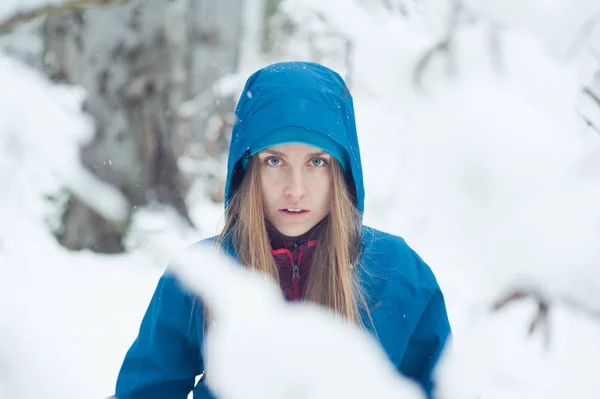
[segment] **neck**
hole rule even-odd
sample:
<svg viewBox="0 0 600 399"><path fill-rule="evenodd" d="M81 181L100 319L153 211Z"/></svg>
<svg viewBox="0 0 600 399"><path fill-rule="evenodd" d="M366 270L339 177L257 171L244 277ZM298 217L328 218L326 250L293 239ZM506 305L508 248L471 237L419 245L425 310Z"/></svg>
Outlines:
<svg viewBox="0 0 600 399"><path fill-rule="evenodd" d="M318 233L322 226L326 223L327 216L308 231L298 236L288 236L280 232L270 223L266 221L267 230L271 244L273 249L284 248L288 248L296 245L296 246L308 241L316 239L318 237Z"/></svg>

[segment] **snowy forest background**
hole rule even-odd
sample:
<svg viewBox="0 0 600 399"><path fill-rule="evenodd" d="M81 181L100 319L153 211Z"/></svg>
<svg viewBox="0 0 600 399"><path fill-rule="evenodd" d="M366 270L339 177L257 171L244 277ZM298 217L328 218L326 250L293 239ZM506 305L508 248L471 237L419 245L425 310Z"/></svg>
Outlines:
<svg viewBox="0 0 600 399"><path fill-rule="evenodd" d="M271 62L296 59L318 61L338 70L347 81L354 96L366 187L365 224L403 236L432 267L445 294L455 339L436 371L439 399L596 397L600 389L596 368L600 348L600 4L589 0L5 0L0 3L0 354L0 398L100 398L112 395L120 362L134 338L154 287L172 255L199 239L216 234L222 226L222 205L228 141L235 103L249 73Z"/></svg>

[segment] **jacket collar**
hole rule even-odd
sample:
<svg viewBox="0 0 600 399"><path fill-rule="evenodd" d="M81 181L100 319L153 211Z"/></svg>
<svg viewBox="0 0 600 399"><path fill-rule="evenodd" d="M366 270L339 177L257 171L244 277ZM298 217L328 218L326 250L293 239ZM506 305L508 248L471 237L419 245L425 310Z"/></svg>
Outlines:
<svg viewBox="0 0 600 399"><path fill-rule="evenodd" d="M287 236L281 233L270 223L266 222L268 234L272 249L279 249L281 248L292 249L316 238L319 230L325 223L328 217L326 217L308 231L300 236L294 237Z"/></svg>

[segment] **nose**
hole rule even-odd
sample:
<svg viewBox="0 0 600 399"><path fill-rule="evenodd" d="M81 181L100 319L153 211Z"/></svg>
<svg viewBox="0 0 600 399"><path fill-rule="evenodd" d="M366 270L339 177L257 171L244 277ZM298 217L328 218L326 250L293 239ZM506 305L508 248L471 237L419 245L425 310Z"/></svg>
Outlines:
<svg viewBox="0 0 600 399"><path fill-rule="evenodd" d="M307 191L306 182L306 178L303 174L302 169L296 169L291 171L287 185L284 192L285 196L295 199L300 199L305 195Z"/></svg>

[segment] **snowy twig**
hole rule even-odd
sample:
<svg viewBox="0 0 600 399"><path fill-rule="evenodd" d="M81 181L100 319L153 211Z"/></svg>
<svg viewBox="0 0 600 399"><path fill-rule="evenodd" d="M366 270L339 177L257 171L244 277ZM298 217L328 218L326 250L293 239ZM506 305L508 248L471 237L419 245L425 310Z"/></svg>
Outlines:
<svg viewBox="0 0 600 399"><path fill-rule="evenodd" d="M599 97L588 87L587 87L583 89L583 93L592 99L600 109L600 97Z"/></svg>
<svg viewBox="0 0 600 399"><path fill-rule="evenodd" d="M582 116L583 121L587 124L586 125L597 133L600 134L600 128L596 126L595 125L590 119L584 116Z"/></svg>
<svg viewBox="0 0 600 399"><path fill-rule="evenodd" d="M14 27L18 25L40 17L47 17L62 13L80 10L94 6L102 6L120 4L124 4L135 0L66 0L64 3L57 5L48 4L33 10L18 12L11 17L0 22L0 34L3 33L10 32Z"/></svg>
<svg viewBox="0 0 600 399"><path fill-rule="evenodd" d="M415 68L413 76L413 81L418 88L422 88L422 76L425 70L436 54L441 53L445 53L449 59L450 58L451 48L456 28L457 28L462 11L462 6L459 0L454 0L448 24L448 28L444 37L428 50L419 61Z"/></svg>
<svg viewBox="0 0 600 399"><path fill-rule="evenodd" d="M596 28L600 22L600 11L591 16L584 24L581 28L574 41L567 51L567 57L571 58L576 56L579 51L589 41L596 29Z"/></svg>
<svg viewBox="0 0 600 399"><path fill-rule="evenodd" d="M546 344L549 344L549 332L547 324L547 320L549 308L549 303L540 293L529 290L515 290L496 301L493 306L493 310L496 311L501 309L511 302L524 299L531 296L538 304L538 313L530 325L529 330L529 334L532 335L540 324L544 324L545 332Z"/></svg>
<svg viewBox="0 0 600 399"><path fill-rule="evenodd" d="M585 87L582 91L583 94L587 96L600 108L600 97L593 92L589 87ZM597 132L600 133L599 127L598 127L589 119L583 116L582 117L583 119L587 125Z"/></svg>
<svg viewBox="0 0 600 399"><path fill-rule="evenodd" d="M545 295L538 291L530 289L515 289L495 302L492 307L493 311L497 311L503 308L510 303L518 300L522 300L527 298L531 298L538 304L538 312L529 327L529 335L533 334L540 325L543 325L546 347L548 347L550 342L550 332L548 324L548 316L551 304L551 300ZM594 309L570 298L564 297L553 298L555 303L561 303L577 311L583 312L587 316L600 322L600 310Z"/></svg>

